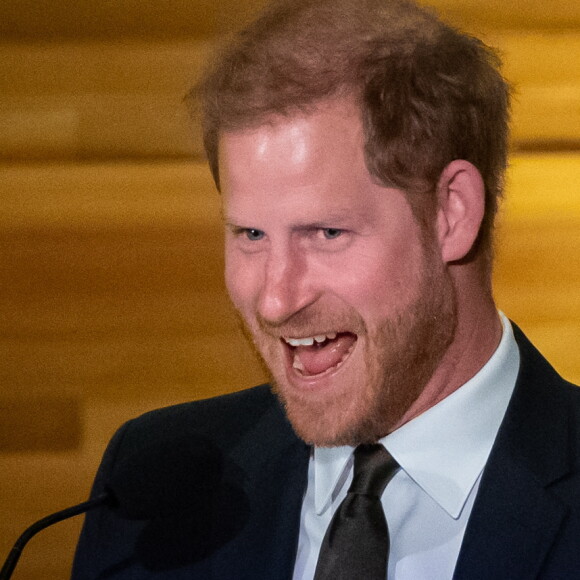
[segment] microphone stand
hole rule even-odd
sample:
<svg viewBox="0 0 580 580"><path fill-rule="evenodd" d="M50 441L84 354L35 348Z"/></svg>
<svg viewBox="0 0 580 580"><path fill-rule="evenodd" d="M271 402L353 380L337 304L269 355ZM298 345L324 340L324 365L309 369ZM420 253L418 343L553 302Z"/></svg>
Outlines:
<svg viewBox="0 0 580 580"><path fill-rule="evenodd" d="M111 496L107 493L103 493L95 498L52 514L36 522L27 528L16 541L5 562L0 572L0 580L9 580L16 566L22 551L30 539L40 531L51 525L66 519L83 513L94 508L105 504L111 502Z"/></svg>

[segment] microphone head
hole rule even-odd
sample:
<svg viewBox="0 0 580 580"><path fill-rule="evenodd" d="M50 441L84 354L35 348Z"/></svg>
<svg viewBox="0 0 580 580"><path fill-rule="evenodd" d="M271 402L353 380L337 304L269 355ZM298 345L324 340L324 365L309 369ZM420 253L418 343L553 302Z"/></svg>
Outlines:
<svg viewBox="0 0 580 580"><path fill-rule="evenodd" d="M131 453L122 457L115 466L105 486L112 499L110 504L123 517L129 519L152 519L168 517L176 514L198 510L218 492L222 483L223 467L222 451L210 440L195 433L175 439L150 441Z"/></svg>

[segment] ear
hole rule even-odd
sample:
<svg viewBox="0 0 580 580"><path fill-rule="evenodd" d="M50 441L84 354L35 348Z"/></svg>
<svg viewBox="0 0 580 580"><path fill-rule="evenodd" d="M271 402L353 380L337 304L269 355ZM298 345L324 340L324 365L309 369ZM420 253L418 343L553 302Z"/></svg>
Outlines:
<svg viewBox="0 0 580 580"><path fill-rule="evenodd" d="M437 190L438 205L437 214L437 232L442 257L445 262L453 262L465 258L472 248L478 235L485 211L485 187L480 173L474 165L464 160L453 160L443 171L438 181Z"/></svg>

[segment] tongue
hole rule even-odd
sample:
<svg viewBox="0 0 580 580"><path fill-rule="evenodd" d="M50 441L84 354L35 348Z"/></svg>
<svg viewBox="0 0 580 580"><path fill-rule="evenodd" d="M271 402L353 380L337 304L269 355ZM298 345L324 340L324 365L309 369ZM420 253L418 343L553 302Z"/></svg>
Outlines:
<svg viewBox="0 0 580 580"><path fill-rule="evenodd" d="M304 375L312 375L319 374L337 365L347 353L356 340L356 336L352 334L344 334L338 336L336 339L328 341L322 346L302 346L296 347L294 352L295 358L295 363L298 362Z"/></svg>

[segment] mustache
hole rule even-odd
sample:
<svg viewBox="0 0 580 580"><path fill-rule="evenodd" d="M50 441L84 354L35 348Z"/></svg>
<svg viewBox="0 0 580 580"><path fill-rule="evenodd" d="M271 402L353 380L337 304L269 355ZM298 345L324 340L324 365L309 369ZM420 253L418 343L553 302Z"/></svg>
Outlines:
<svg viewBox="0 0 580 580"><path fill-rule="evenodd" d="M359 335L366 333L366 326L362 318L354 311L348 310L336 311L336 309L326 310L321 307L310 307L294 313L291 317L279 322L271 321L264 318L257 312L256 321L259 328L264 333L277 337L293 337L310 336L333 332L348 332Z"/></svg>

